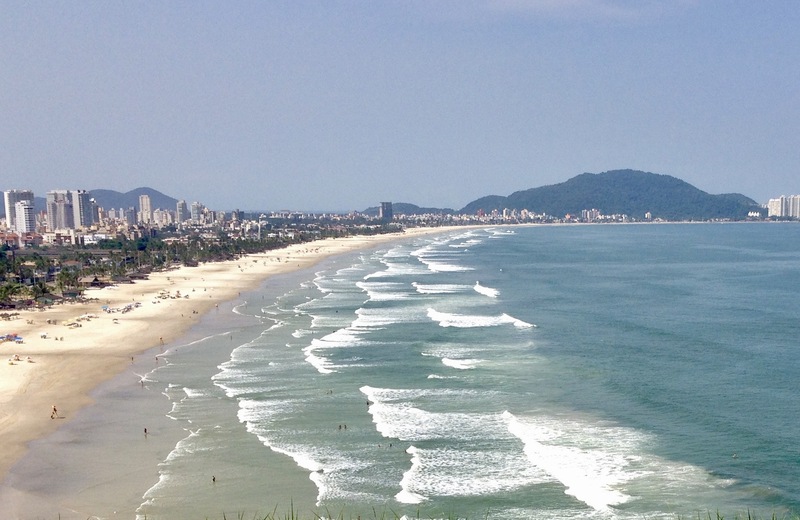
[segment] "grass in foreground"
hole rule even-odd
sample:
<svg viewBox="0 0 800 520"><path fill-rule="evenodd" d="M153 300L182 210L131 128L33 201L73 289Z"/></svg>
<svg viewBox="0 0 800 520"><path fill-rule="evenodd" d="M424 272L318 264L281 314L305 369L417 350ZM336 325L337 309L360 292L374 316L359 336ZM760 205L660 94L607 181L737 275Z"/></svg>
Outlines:
<svg viewBox="0 0 800 520"><path fill-rule="evenodd" d="M301 515L292 508L287 513L278 513L277 508L268 514L255 514L251 516L245 513L237 513L235 517L222 514L220 520L400 520L404 519L413 520L504 520L499 516L493 515L488 510L484 516L471 518L460 516L456 514L450 514L434 516L422 516L419 511L414 515L402 515L390 510L384 510L379 512L373 508L370 515L350 515L343 511L336 513L327 510L323 512L310 512L305 515ZM676 520L726 520L726 518L733 520L800 520L800 514L790 513L779 515L773 512L771 516L761 516L749 511L726 516L719 512L714 513L708 512L704 513L699 512L694 516L687 517L677 514L672 517ZM212 520L213 517L206 517L206 520ZM641 517L645 520L648 517Z"/></svg>

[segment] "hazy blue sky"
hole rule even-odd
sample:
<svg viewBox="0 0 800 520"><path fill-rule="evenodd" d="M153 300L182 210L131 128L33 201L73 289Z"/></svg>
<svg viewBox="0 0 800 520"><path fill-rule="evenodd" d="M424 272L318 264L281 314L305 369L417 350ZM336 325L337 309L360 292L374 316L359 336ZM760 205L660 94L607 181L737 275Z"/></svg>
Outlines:
<svg viewBox="0 0 800 520"><path fill-rule="evenodd" d="M761 202L778 195L800 193L800 1L704 0L612 0L244 1L32 2L0 0L0 189L31 188L40 195L53 188L130 190L142 185L216 209L360 210L386 200L459 209L475 198L561 182L580 173L632 168L676 176L710 193L740 192Z"/></svg>

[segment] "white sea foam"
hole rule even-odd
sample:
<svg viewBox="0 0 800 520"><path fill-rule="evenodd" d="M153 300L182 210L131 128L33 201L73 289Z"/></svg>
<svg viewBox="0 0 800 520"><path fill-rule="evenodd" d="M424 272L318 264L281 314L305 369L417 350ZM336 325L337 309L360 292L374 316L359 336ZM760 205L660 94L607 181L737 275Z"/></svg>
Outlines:
<svg viewBox="0 0 800 520"><path fill-rule="evenodd" d="M314 483L318 489L317 504L319 506L324 496L329 492L324 478L322 478L324 470L322 465L312 458L311 454L303 452L300 447L294 446L281 447L270 444L260 437L261 440L271 449L276 452L287 456L293 459L298 466L310 472L309 477Z"/></svg>
<svg viewBox="0 0 800 520"><path fill-rule="evenodd" d="M395 277L419 275L427 274L427 270L412 264L397 262L391 262L385 259L380 260L386 267L386 269L373 272L364 276L363 279L368 280L375 278Z"/></svg>
<svg viewBox="0 0 800 520"><path fill-rule="evenodd" d="M422 284L417 282L413 282L412 285L419 294L451 294L467 292L472 289L469 285L449 284Z"/></svg>
<svg viewBox="0 0 800 520"><path fill-rule="evenodd" d="M411 455L411 466L403 475L400 485L401 491L396 494L395 498L398 502L410 504L419 504L428 498L411 490L417 477L420 472L421 461L418 455L418 450L413 446L411 446L405 451Z"/></svg>
<svg viewBox="0 0 800 520"><path fill-rule="evenodd" d="M429 412L413 405L411 400L425 396L449 397L453 401L460 399L469 399L469 391L436 391L383 389L366 386L359 389L367 396L370 403L368 410L372 416L377 431L387 438L394 438L404 441L419 441L437 439L480 440L495 438L510 438L500 414L469 412Z"/></svg>
<svg viewBox="0 0 800 520"><path fill-rule="evenodd" d="M492 288L483 286L477 281L473 289L477 292L485 296L492 298L498 298L500 290Z"/></svg>
<svg viewBox="0 0 800 520"><path fill-rule="evenodd" d="M445 327L470 328L499 326L506 324L511 324L518 328L530 328L535 326L504 313L498 316L489 316L467 315L439 312L429 307L427 314L432 320L438 322L440 326Z"/></svg>
<svg viewBox="0 0 800 520"><path fill-rule="evenodd" d="M157 381L149 377L153 372L151 371L150 373L143 375L137 373L133 373L138 377L139 377L139 382L146 383L152 383Z"/></svg>
<svg viewBox="0 0 800 520"><path fill-rule="evenodd" d="M431 271L435 273L458 272L472 271L474 268L453 263L453 260L444 259L439 259L435 260L430 257L425 257L421 256L417 258Z"/></svg>
<svg viewBox="0 0 800 520"><path fill-rule="evenodd" d="M475 368L482 360L478 359L460 359L442 358L442 363L446 366L457 369L462 370L470 370Z"/></svg>
<svg viewBox="0 0 800 520"><path fill-rule="evenodd" d="M407 299L409 295L406 284L391 282L371 282L361 281L355 285L367 293L370 301L394 301Z"/></svg>
<svg viewBox="0 0 800 520"><path fill-rule="evenodd" d="M343 327L321 338L312 339L311 344L303 349L307 361L313 365L320 373L331 373L337 368L319 352L326 349L341 348L369 345L368 335L372 332L394 324L406 322L418 322L426 319L417 311L405 307L396 309L370 308L361 308L356 310L356 318L349 326Z"/></svg>
<svg viewBox="0 0 800 520"><path fill-rule="evenodd" d="M315 314L311 315L311 327L312 331L311 334L314 334L315 329L329 329L329 328L346 326L350 321L352 317L352 313L345 313L343 312L338 314Z"/></svg>
<svg viewBox="0 0 800 520"><path fill-rule="evenodd" d="M292 334L293 337L298 339L313 334L313 331L306 329L296 329Z"/></svg>
<svg viewBox="0 0 800 520"><path fill-rule="evenodd" d="M155 503L158 498L164 494L165 490L170 488L171 483L174 479L170 472L170 467L175 460L184 457L188 457L196 452L193 446L200 431L195 431L179 441L163 461L158 464L159 470L159 474L158 481L143 494L142 499L143 501L137 509L136 514L136 519L142 519L146 518L147 509Z"/></svg>
<svg viewBox="0 0 800 520"><path fill-rule="evenodd" d="M523 441L525 454L531 463L562 483L566 488L565 493L572 496L598 511L605 511L614 506L627 502L631 497L619 490L622 485L641 474L629 467L632 460L627 453L640 451L642 436L631 430L612 426L600 427L589 424L572 423L562 419L555 422L544 419L530 419L523 421L508 412L504 412L503 417L507 422L509 432Z"/></svg>
<svg viewBox="0 0 800 520"><path fill-rule="evenodd" d="M406 451L411 455L411 467L405 472L401 481L401 491L395 498L406 503L416 503L429 497L444 496L475 496L490 495L510 491L534 484L552 480L545 473L529 465L522 454L513 451L489 449L467 449L449 448L422 449L413 446Z"/></svg>
<svg viewBox="0 0 800 520"><path fill-rule="evenodd" d="M471 246L479 244L483 242L482 240L473 238L460 243L450 244L449 247L454 248L461 249L465 249Z"/></svg>
<svg viewBox="0 0 800 520"><path fill-rule="evenodd" d="M339 329L321 338L316 338L312 339L311 344L304 348L303 352L306 356L305 360L317 369L321 374L328 374L334 372L337 367L328 359L318 352L328 349L333 349L346 348L366 344L362 338L364 334L368 332L367 328L354 326Z"/></svg>
<svg viewBox="0 0 800 520"><path fill-rule="evenodd" d="M429 244L429 245L424 246L410 252L409 255L411 256L418 257L434 251L435 249L433 245Z"/></svg>
<svg viewBox="0 0 800 520"><path fill-rule="evenodd" d="M420 355L440 358L463 359L468 359L486 352L486 347L481 345L467 346L462 344L444 343L429 346L429 350L422 351Z"/></svg>
<svg viewBox="0 0 800 520"><path fill-rule="evenodd" d="M382 329L388 326L401 323L410 323L426 321L425 316L421 310L408 306L393 308L361 308L356 311L357 319L352 323L351 328L366 333L378 329Z"/></svg>
<svg viewBox="0 0 800 520"><path fill-rule="evenodd" d="M274 330L279 329L286 325L286 322L278 320L274 320L275 322L274 324L267 329L267 331L271 331Z"/></svg>
<svg viewBox="0 0 800 520"><path fill-rule="evenodd" d="M183 390L187 397L190 398L196 398L201 397L206 394L201 391L195 389L184 387Z"/></svg>
<svg viewBox="0 0 800 520"><path fill-rule="evenodd" d="M437 249L438 246L446 244L448 240L439 242L435 242L411 252L410 254L418 259L421 263L425 265L430 272L438 273L471 271L475 269L468 266L460 265L457 258L453 254L462 254L462 251L452 251L444 252Z"/></svg>
<svg viewBox="0 0 800 520"><path fill-rule="evenodd" d="M304 353L306 354L305 360L313 366L320 374L329 374L335 372L333 365L328 359L314 354L314 349L310 346L304 349Z"/></svg>

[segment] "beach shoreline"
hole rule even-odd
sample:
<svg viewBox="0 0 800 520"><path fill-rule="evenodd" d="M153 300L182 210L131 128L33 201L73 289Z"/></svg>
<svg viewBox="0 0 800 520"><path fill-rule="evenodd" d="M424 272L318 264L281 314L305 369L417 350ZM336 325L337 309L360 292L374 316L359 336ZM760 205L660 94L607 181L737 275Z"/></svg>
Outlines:
<svg viewBox="0 0 800 520"><path fill-rule="evenodd" d="M34 441L49 436L69 423L93 402L92 392L130 367L136 356L182 337L211 310L261 285L272 276L289 273L312 267L327 258L414 236L446 232L455 228L417 228L402 233L329 239L289 246L283 249L245 256L237 260L207 264L151 274L149 278L135 283L86 291L87 303L61 305L42 311L25 311L15 320L1 322L5 333L15 333L25 339L21 344L7 342L0 344L7 361L0 369L0 438L4 438L4 448L0 453L0 482L7 500L10 495L7 479L12 467L25 456Z"/></svg>

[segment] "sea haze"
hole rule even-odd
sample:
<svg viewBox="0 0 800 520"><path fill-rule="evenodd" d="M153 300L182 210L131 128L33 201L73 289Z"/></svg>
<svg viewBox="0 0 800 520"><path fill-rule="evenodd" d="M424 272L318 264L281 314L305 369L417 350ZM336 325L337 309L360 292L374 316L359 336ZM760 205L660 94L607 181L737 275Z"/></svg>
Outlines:
<svg viewBox="0 0 800 520"><path fill-rule="evenodd" d="M800 285L800 225L788 224L700 224L521 227L478 229L402 241L378 250L339 258L324 265L319 272L277 294L269 285L239 306L234 335L211 334L201 341L217 345L208 361L185 347L167 356L168 366L148 375L148 385L161 387L172 404L169 414L187 433L158 467L159 481L144 495L140 517L173 519L191 508L210 516L220 500L194 484L198 473L234 474L249 485L228 490L250 505L259 485L270 486L276 475L257 463L264 450L281 454L310 477L319 509L369 515L373 508L411 517L528 518L655 518L709 511L728 515L749 510L764 516L800 510L800 457L795 436L800 427L797 290ZM242 314L258 325L241 326Z"/></svg>

